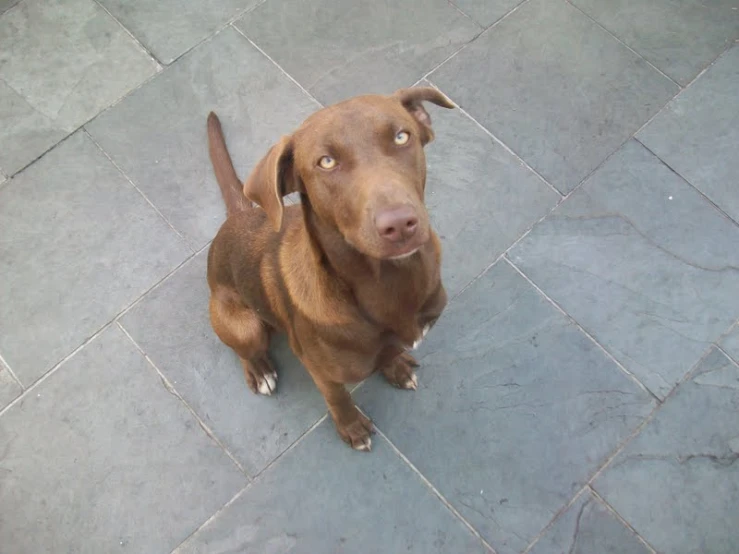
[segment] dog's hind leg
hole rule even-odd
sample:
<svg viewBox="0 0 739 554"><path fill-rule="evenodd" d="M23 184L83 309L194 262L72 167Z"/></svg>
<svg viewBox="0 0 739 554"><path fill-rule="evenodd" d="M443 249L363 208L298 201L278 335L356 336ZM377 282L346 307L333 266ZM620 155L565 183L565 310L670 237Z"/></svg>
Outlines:
<svg viewBox="0 0 739 554"><path fill-rule="evenodd" d="M241 360L247 384L252 391L259 394L270 395L275 391L277 382L277 374L268 356L269 338L269 330L267 326L254 311L236 300L222 300L212 295L210 301L210 316L212 325L215 332L221 340L235 351Z"/></svg>

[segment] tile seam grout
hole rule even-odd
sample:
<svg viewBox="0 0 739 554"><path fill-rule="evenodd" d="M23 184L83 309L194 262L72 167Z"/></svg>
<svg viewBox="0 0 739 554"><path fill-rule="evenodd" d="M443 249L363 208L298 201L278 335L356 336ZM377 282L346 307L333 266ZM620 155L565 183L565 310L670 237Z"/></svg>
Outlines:
<svg viewBox="0 0 739 554"><path fill-rule="evenodd" d="M482 26L470 17L471 20L476 23L481 30L467 42L421 77L413 86L415 86L423 80L428 80L429 76L435 72L465 49L512 15L524 5L528 3L531 0L522 0L517 5L500 17L487 27ZM461 13L465 14L454 5Z"/></svg>
<svg viewBox="0 0 739 554"><path fill-rule="evenodd" d="M533 230L536 226L550 216L558 206L562 204L567 197L560 197L558 200L549 210L546 214L542 215L539 219L532 223L530 227L523 232L521 236L514 241L502 252L495 257L494 260L476 275L456 293L449 300L450 303L465 292L470 288L507 255L510 250L511 250L527 237Z"/></svg>
<svg viewBox="0 0 739 554"><path fill-rule="evenodd" d="M689 381L693 376L695 372L707 358L715 345L710 344L698 359L667 394L662 402L656 404L654 408L626 439L624 440L606 460L593 474L587 482L587 486L592 486L595 481L609 466L615 459L628 445L658 414L661 410L661 407L669 400L674 397L681 386Z"/></svg>
<svg viewBox="0 0 739 554"><path fill-rule="evenodd" d="M558 303L548 295L505 254L504 261L513 269L550 304L570 321L581 332L611 361L616 364L618 368L645 392L655 400L659 406L663 401L639 380L632 372L625 368L621 362L603 345L571 315Z"/></svg>
<svg viewBox="0 0 739 554"><path fill-rule="evenodd" d="M686 91L733 47L730 42L723 51L683 87L678 84L678 90L650 117L590 171L567 193L563 194L546 179L501 139L463 108L455 102L456 107L490 136L518 159L544 182L565 200L578 190L585 182L628 142L633 139L640 142L636 135L646 127L676 99ZM430 79L431 73L437 70L439 66L420 79L416 84L420 83L424 79L430 82L434 87L443 92L444 91ZM519 5L488 28L485 32L523 6L528 0L524 0ZM569 4L571 0L563 0ZM479 36L471 41L477 40Z"/></svg>
<svg viewBox="0 0 739 554"><path fill-rule="evenodd" d="M51 145L46 148L7 177L8 182L16 177L30 168L37 162L68 140L77 133L80 132L100 116L116 106L126 98L134 93L168 69L165 67L149 76L116 99L73 129L69 132L65 131L67 134Z"/></svg>
<svg viewBox="0 0 739 554"><path fill-rule="evenodd" d="M495 142L507 151L518 163L522 165L537 177L553 191L557 194L559 200L563 199L567 196L561 192L535 169L529 164L516 152L493 133L478 121L467 111L455 103L456 107L463 115L477 126ZM442 89L431 81L427 79L430 84L442 92Z"/></svg>
<svg viewBox="0 0 739 554"><path fill-rule="evenodd" d="M257 480L270 469L283 457L294 449L314 431L319 426L329 417L328 411L326 412L314 422L287 447L283 451L278 454L260 470L254 474L253 481Z"/></svg>
<svg viewBox="0 0 739 554"><path fill-rule="evenodd" d="M0 365L8 370L11 377L17 384L21 390L21 396L25 389L22 383L18 377L12 369L7 361L0 352Z"/></svg>
<svg viewBox="0 0 739 554"><path fill-rule="evenodd" d="M501 140L497 138L494 134L457 104L457 108L485 131L490 136L511 152L546 183L551 188L561 196L560 200L553 206L547 214L538 220L517 239L501 254L496 257L488 266L475 276L452 297L453 300L469 288L506 255L513 247L524 239L536 226L553 213L556 208L574 194L605 164L631 140L635 140L642 144L636 135L645 128L674 101L686 91L731 49L733 45L729 44L722 53L718 56L672 97L634 132L609 154L568 192L563 195L545 179L541 176ZM436 87L433 81L428 82ZM525 0L519 6L530 0Z"/></svg>
<svg viewBox="0 0 739 554"><path fill-rule="evenodd" d="M160 64L157 59L151 56L157 64L157 69L154 73L123 93L120 97L116 99L70 131L56 142L45 149L28 162L5 177L8 181L27 169L51 151L56 148L70 137L90 124L103 114L116 106L154 79L165 72L177 62L195 49L212 40L234 22L257 8L268 0L259 0L254 6L244 9L228 20L224 24L192 46L188 48L166 65ZM128 34L132 34L126 27L119 23ZM12 9L24 1L20 2L11 8ZM98 0L92 0L95 2L99 4Z"/></svg>
<svg viewBox="0 0 739 554"><path fill-rule="evenodd" d="M531 550L550 529L554 527L564 513L574 505L586 491L588 485L587 483L576 491L572 498L556 511L552 517L542 529L534 536L526 547L520 554L528 554Z"/></svg>
<svg viewBox="0 0 739 554"><path fill-rule="evenodd" d="M606 509L608 511L625 527L630 530L633 534L650 552L650 554L657 554L657 550L652 545L609 503L588 483L587 489Z"/></svg>
<svg viewBox="0 0 739 554"><path fill-rule="evenodd" d="M40 376L23 390L22 394L17 397L6 406L0 410L0 418L15 405L26 399L40 385L58 371L60 367L64 365L69 360L114 324L114 319L106 323L99 329L92 334L59 361L51 366L47 371Z"/></svg>
<svg viewBox="0 0 739 554"><path fill-rule="evenodd" d="M705 193L673 167L640 139L635 136L634 139L638 143L682 181L684 182L712 207L736 226L739 226L739 222L726 212Z"/></svg>
<svg viewBox="0 0 739 554"><path fill-rule="evenodd" d="M113 321L117 321L121 319L129 312L133 309L147 296L151 293L156 290L177 273L181 269L209 247L212 241L210 241L189 255L171 271L161 279L154 284L142 294L119 312L113 319Z"/></svg>
<svg viewBox="0 0 739 554"><path fill-rule="evenodd" d="M182 241L191 254L195 254L196 251L190 243L190 242L169 220L161 211L150 199L136 184L101 145L96 141L85 127L83 127L83 132L114 167L118 172L145 201L157 214L160 218Z"/></svg>
<svg viewBox="0 0 739 554"><path fill-rule="evenodd" d="M710 353L714 345L710 345L702 354L699 359L666 395L664 401L656 403L651 412L628 434L626 438L607 455L602 463L585 482L572 499L559 509L545 527L540 530L522 554L527 554L548 530L552 528L564 513L586 489L595 490L593 484L608 468L612 463L658 414L661 410L663 404L673 397L682 384L688 382Z"/></svg>
<svg viewBox="0 0 739 554"><path fill-rule="evenodd" d="M189 54L204 44L209 42L226 29L232 26L232 23L245 16L258 8L268 0L260 0L254 4L254 5L239 11L231 17L225 20L220 26L216 27L214 31L202 38L194 44L188 47L175 57L169 63L164 66L165 69L173 65L181 59Z"/></svg>
<svg viewBox="0 0 739 554"><path fill-rule="evenodd" d="M637 135L655 120L660 114L666 110L668 106L684 93L726 53L730 49L727 48L682 88L681 88L671 97L650 117L599 164L581 180L576 187L565 196L567 198L592 177L594 173L600 169L604 164L627 144L631 140L635 140L641 143Z"/></svg>
<svg viewBox="0 0 739 554"><path fill-rule="evenodd" d="M316 421L283 451L272 460L262 469L254 474L254 476L249 478L247 484L240 490L227 502L212 514L191 533L176 546L170 553L173 554L189 540L213 521L225 510L252 487L258 483L262 475L276 463L286 454L295 448L314 430L328 417L328 413L326 413Z"/></svg>
<svg viewBox="0 0 739 554"><path fill-rule="evenodd" d="M724 350L720 345L714 344L715 349L721 353L723 355L734 365L738 367L739 367L739 360L737 360Z"/></svg>
<svg viewBox="0 0 739 554"><path fill-rule="evenodd" d="M246 478L248 482L252 482L253 478L246 469L237 459L220 439L215 434L212 429L208 426L184 398L180 392L175 388L173 384L122 324L118 319L114 322L120 330L127 338L134 347L144 358L148 364L158 376L164 387L169 393L179 400L190 413L210 440L214 442L227 456L236 467Z"/></svg>
<svg viewBox="0 0 739 554"><path fill-rule="evenodd" d="M130 90L71 131L57 142L50 146L30 161L6 176L6 182L2 183L3 186L18 174L24 171L79 130L96 120L99 116L112 108L172 66L183 57L203 44L210 41L229 26L236 30L257 48L260 52L264 52L232 24L237 20L260 7L268 0L261 0L253 6L245 9L230 19L223 25L194 45L183 52L168 64L163 66ZM733 43L729 42L724 50L689 82L683 87L653 116L646 121L630 138L634 137L640 131L671 102L687 89L719 60L731 48ZM416 86L420 81L428 78L453 56L511 15L531 0L523 0L510 11L486 28L467 43L459 50L416 82ZM566 198L596 171L612 154L611 154L568 193L564 195ZM293 78L285 72L286 75L305 91L304 87ZM628 139L613 152L618 151ZM17 8L20 2L9 9ZM315 99L312 94L308 93L309 97ZM122 27L130 34L127 28ZM97 4L99 0L94 0Z"/></svg>
<svg viewBox="0 0 739 554"><path fill-rule="evenodd" d="M678 87L681 91L684 87L647 59L623 40L578 6L573 4L571 0L564 0L564 2L576 10L599 28L602 30L637 57L644 62L652 69Z"/></svg>
<svg viewBox="0 0 739 554"><path fill-rule="evenodd" d="M118 172L129 184L145 201L157 214L166 224L182 241L191 254L195 254L195 250L188 239L177 229L161 211L136 184L111 156L94 138L84 126L82 131L89 139L108 160Z"/></svg>
<svg viewBox="0 0 739 554"><path fill-rule="evenodd" d="M189 255L181 262L176 265L172 270L148 288L128 305L113 316L99 328L93 332L58 361L54 363L42 374L27 386L23 390L22 394L12 401L4 408L0 409L0 417L13 405L19 402L23 399L34 389L54 373L58 370L58 368L75 355L134 307L148 294L162 284L207 247L206 245L194 254Z"/></svg>
<svg viewBox="0 0 739 554"><path fill-rule="evenodd" d="M480 28L484 30L484 26L476 21L472 16L467 13L461 8L452 0L447 0L447 4L456 11L463 16Z"/></svg>
<svg viewBox="0 0 739 554"><path fill-rule="evenodd" d="M291 75L259 46L243 31L233 23L230 23L230 27L234 30L241 36L255 49L270 62L286 77L292 82L307 96L312 100L321 108L325 107L313 94Z"/></svg>
<svg viewBox="0 0 739 554"><path fill-rule="evenodd" d="M104 5L102 4L100 0L93 0L94 3L101 9L124 31L140 50L155 62L160 72L163 69L164 65L142 41L141 41Z"/></svg>
<svg viewBox="0 0 739 554"><path fill-rule="evenodd" d="M490 554L497 554L497 551L484 539L479 531L469 522L459 512L450 501L446 499L436 487L381 430L380 428L375 425L375 432L388 444L395 454L398 457L406 464L409 469L419 477L422 482L453 515L490 551ZM359 411L364 414L362 410ZM365 417L368 417L365 413Z"/></svg>
<svg viewBox="0 0 739 554"><path fill-rule="evenodd" d="M253 481L249 480L244 487L235 493L233 497L220 507L204 521L200 524L178 544L171 550L170 554L174 554L192 538L220 515L224 511L238 500L252 485Z"/></svg>

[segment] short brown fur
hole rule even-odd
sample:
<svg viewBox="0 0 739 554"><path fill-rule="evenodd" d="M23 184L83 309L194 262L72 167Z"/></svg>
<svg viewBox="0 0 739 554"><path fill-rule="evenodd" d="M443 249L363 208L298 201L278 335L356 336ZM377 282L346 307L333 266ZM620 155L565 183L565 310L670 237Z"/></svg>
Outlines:
<svg viewBox="0 0 739 554"><path fill-rule="evenodd" d="M210 155L229 215L211 245L208 256L211 322L217 335L240 356L248 386L255 392L271 395L278 379L267 353L271 332L286 331L291 348L307 369L325 399L340 436L355 449L370 450L372 423L356 408L344 385L361 381L379 370L393 386L416 389L415 361L406 351L435 323L447 301L440 277L441 250L438 238L431 228L424 204L426 168L423 146L433 139L430 119L422 104L425 100L451 109L454 105L434 88L402 89L393 95L357 97L322 110L308 118L291 136L283 137L257 165L242 189L228 153L218 118L212 112L207 120ZM282 197L292 192L300 193L301 205L284 207ZM248 197L262 208L252 207Z"/></svg>

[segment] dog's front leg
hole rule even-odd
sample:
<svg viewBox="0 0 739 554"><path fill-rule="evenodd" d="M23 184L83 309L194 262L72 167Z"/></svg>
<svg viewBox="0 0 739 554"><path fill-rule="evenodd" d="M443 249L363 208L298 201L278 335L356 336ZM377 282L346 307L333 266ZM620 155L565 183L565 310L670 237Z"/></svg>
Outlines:
<svg viewBox="0 0 739 554"><path fill-rule="evenodd" d="M356 450L371 451L371 436L374 432L372 422L358 410L349 393L343 384L331 380L323 376L323 371L313 371L308 363L306 365L315 383L325 400L338 433L344 441Z"/></svg>

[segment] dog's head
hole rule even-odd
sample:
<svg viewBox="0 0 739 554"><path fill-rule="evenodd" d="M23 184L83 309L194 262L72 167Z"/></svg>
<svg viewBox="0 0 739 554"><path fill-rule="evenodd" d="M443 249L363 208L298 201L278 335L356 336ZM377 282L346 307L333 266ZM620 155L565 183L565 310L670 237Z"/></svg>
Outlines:
<svg viewBox="0 0 739 554"><path fill-rule="evenodd" d="M423 147L434 138L429 115L423 106L424 100L448 108L455 107L441 92L431 87L401 89L391 96L376 95L356 97L321 110L309 117L293 135L283 137L259 163L244 185L244 194L263 208L274 227L279 230L282 223L283 197L292 192L299 192L307 197L312 209L321 222L338 230L346 242L365 255L380 259L402 258L413 253L430 239L430 224L424 201L426 166Z"/></svg>

